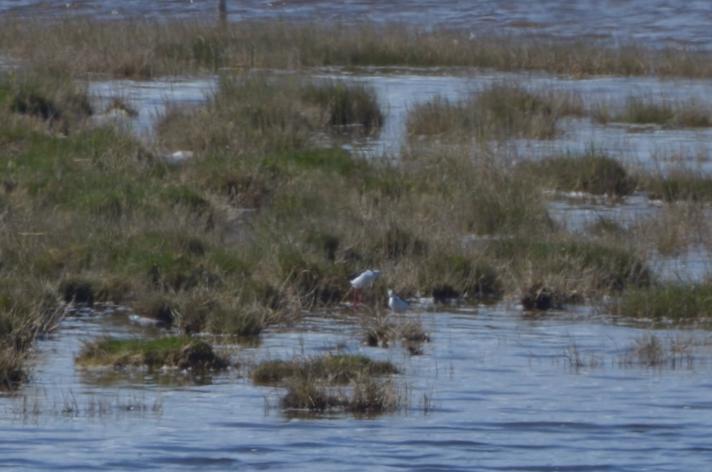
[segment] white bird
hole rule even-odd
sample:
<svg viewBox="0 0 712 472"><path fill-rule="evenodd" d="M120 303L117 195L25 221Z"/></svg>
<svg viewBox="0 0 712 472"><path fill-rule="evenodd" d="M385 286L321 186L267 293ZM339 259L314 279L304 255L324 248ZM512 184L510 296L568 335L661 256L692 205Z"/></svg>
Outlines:
<svg viewBox="0 0 712 472"><path fill-rule="evenodd" d="M400 313L406 311L409 307L409 303L396 294L392 289L388 289L388 305L391 310L396 313Z"/></svg>
<svg viewBox="0 0 712 472"><path fill-rule="evenodd" d="M359 289L366 288L370 287L380 275L381 271L377 270L368 269L350 281L351 286L355 289Z"/></svg>
<svg viewBox="0 0 712 472"><path fill-rule="evenodd" d="M377 270L368 269L360 274L356 277L349 281L354 291L354 303L358 305L361 301L361 291L362 289L371 287L377 278L380 276L381 272Z"/></svg>

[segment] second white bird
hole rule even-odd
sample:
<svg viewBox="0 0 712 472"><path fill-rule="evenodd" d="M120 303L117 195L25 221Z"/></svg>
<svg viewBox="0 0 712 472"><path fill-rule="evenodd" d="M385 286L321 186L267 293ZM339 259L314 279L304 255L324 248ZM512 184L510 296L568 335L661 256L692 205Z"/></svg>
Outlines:
<svg viewBox="0 0 712 472"><path fill-rule="evenodd" d="M400 313L408 310L409 306L408 302L404 300L399 296L392 290L388 288L388 306L393 312Z"/></svg>

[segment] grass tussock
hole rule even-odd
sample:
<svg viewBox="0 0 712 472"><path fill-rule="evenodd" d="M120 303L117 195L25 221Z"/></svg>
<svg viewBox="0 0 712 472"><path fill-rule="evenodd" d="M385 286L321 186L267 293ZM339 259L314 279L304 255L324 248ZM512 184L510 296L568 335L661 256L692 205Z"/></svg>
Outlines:
<svg viewBox="0 0 712 472"><path fill-rule="evenodd" d="M286 410L297 410L315 413L330 411L348 412L357 415L365 415L380 414L397 409L401 401L394 384L385 377L398 373L398 369L389 362L373 361L365 356L336 354L313 358L288 361L266 361L256 366L251 375L254 382L259 385L278 385L286 388L286 393L280 404ZM345 388L334 388L334 386L349 386Z"/></svg>
<svg viewBox="0 0 712 472"><path fill-rule="evenodd" d="M286 394L281 400L281 407L290 412L303 411L313 415L326 412L344 412L359 416L370 416L382 414L394 411L400 407L402 400L393 382L366 377L355 379L349 392L337 391L299 379L291 381L288 385Z"/></svg>
<svg viewBox="0 0 712 472"><path fill-rule="evenodd" d="M440 98L415 107L408 117L408 133L412 136L442 136L484 139L524 138L543 139L550 139L556 136L558 120L565 115L581 114L583 109L580 98L564 94L533 92L517 85L507 84L496 84L475 94L469 99L455 104Z"/></svg>
<svg viewBox="0 0 712 472"><path fill-rule="evenodd" d="M712 126L712 110L706 108L697 101L692 100L681 102L675 102L667 100L662 101L651 97L633 97L627 99L621 110L612 110L610 104L600 104L594 107L592 114L595 121L606 124L612 122L638 124L644 125L651 124L674 128L695 128Z"/></svg>
<svg viewBox="0 0 712 472"><path fill-rule="evenodd" d="M616 197L621 197L632 193L636 186L636 181L626 170L621 163L613 158L598 153L594 151L590 151L582 156L572 156L552 157L537 161L529 161L521 162L518 167L520 172L532 175L544 185L559 191L574 192L584 192L596 195L608 195Z"/></svg>
<svg viewBox="0 0 712 472"><path fill-rule="evenodd" d="M374 361L364 356L336 354L300 360L286 361L278 360L261 362L252 372L251 377L255 383L261 385L279 385L296 378L309 379L332 385L340 385L347 384L360 376L382 376L398 373L398 369L390 362Z"/></svg>
<svg viewBox="0 0 712 472"><path fill-rule="evenodd" d="M660 286L655 286L625 291L620 298L613 306L613 311L618 315L640 319L650 319L658 321L671 320L678 322L691 323L706 321L712 316L712 310L710 304L712 297L712 285L706 283L689 285L677 284L671 284Z"/></svg>
<svg viewBox="0 0 712 472"><path fill-rule="evenodd" d="M306 102L318 105L325 112L327 124L342 129L346 129L356 126L368 134L381 128L384 118L380 109L374 92L365 86L356 84L346 84L338 82L333 82L322 84L314 84L306 88L303 97Z"/></svg>
<svg viewBox="0 0 712 472"><path fill-rule="evenodd" d="M0 277L0 391L15 389L27 378L28 372L25 365L29 350L36 338L54 329L63 314L51 293L44 287L31 280L23 279Z"/></svg>
<svg viewBox="0 0 712 472"><path fill-rule="evenodd" d="M707 202L712 200L712 179L694 170L675 170L665 174L653 175L647 175L640 178L642 188L648 192L651 198L661 199L667 202L683 201L698 202Z"/></svg>
<svg viewBox="0 0 712 472"><path fill-rule="evenodd" d="M546 309L571 301L578 302L584 297L617 292L629 288L650 286L654 279L646 263L637 256L631 250L614 243L564 238L551 240L515 239L493 242L488 246L491 256L507 266L511 279L506 284L518 288L527 300L532 300L532 308L537 308L545 300Z"/></svg>
<svg viewBox="0 0 712 472"><path fill-rule="evenodd" d="M372 133L380 129L383 119L374 92L366 86L339 82L314 82L294 77L259 74L250 74L243 76L222 78L217 92L206 107L169 110L162 118L158 126L158 135L163 146L170 149L189 149L200 152L213 151L241 153L254 150L257 146L276 151L289 151L303 148L313 137L314 132L341 133L348 131Z"/></svg>
<svg viewBox="0 0 712 472"><path fill-rule="evenodd" d="M537 37L472 36L468 31L427 30L403 25L359 24L355 25L327 25L276 21L225 23L190 21L100 21L88 19L69 19L50 22L12 19L8 18L0 26L0 51L14 58L42 66L51 71L67 72L74 76L84 76L88 73L100 73L120 77L142 78L193 72L214 72L224 68L296 68L318 66L457 66L490 68L502 70L539 70L576 76L596 74L673 76L678 77L711 77L712 72L708 52L677 48L658 49L634 43L611 46L589 41L560 41Z"/></svg>
<svg viewBox="0 0 712 472"><path fill-rule="evenodd" d="M60 132L66 134L75 129L84 125L93 112L85 89L76 83L69 77L43 74L40 70L24 70L0 77L0 106L13 113L44 123L53 131Z"/></svg>
<svg viewBox="0 0 712 472"><path fill-rule="evenodd" d="M403 347L410 353L414 355L422 354L423 343L430 342L430 337L425 330L421 320L417 319L403 319L393 320L386 316L375 316L367 319L363 324L364 336L364 341L368 346L377 347L388 347L396 341L400 341Z"/></svg>
<svg viewBox="0 0 712 472"><path fill-rule="evenodd" d="M182 369L201 370L218 370L226 368L228 364L226 360L215 354L211 346L205 342L194 340L188 337L177 337L171 336L151 340L139 339L128 339L102 338L85 345L76 360L78 364L87 367L95 366L122 367L132 366L137 367L146 367L150 369L160 368L164 366Z"/></svg>

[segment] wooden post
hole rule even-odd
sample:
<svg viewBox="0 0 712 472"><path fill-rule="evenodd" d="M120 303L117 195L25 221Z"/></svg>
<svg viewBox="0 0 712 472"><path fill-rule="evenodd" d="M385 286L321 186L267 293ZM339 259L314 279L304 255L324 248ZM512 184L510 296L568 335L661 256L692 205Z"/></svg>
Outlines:
<svg viewBox="0 0 712 472"><path fill-rule="evenodd" d="M220 23L226 23L227 19L227 11L226 0L219 0L218 11Z"/></svg>

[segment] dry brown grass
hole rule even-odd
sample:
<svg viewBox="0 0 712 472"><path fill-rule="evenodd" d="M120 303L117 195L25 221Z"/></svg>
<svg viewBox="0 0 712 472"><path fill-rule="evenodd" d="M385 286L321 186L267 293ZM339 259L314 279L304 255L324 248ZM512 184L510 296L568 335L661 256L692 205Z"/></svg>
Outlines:
<svg viewBox="0 0 712 472"><path fill-rule="evenodd" d="M677 202L664 205L657 216L644 219L636 223L629 229L627 237L635 241L637 246L646 250L654 249L665 255L675 255L696 245L708 246L712 232L712 228L707 217L708 210L704 204L689 202Z"/></svg>
<svg viewBox="0 0 712 472"><path fill-rule="evenodd" d="M632 193L636 186L636 181L619 161L606 155L591 150L582 155L571 155L550 157L536 161L524 161L519 164L517 169L521 173L536 177L542 184L559 191L585 192L597 195L608 195L612 197L621 197Z"/></svg>
<svg viewBox="0 0 712 472"><path fill-rule="evenodd" d="M562 92L558 93L530 91L518 85L503 83L488 87L462 102L454 103L438 98L414 108L410 113L408 119L408 133L412 136L436 136L441 137L479 140L513 138L550 139L556 136L558 119L568 115L580 115L584 112L581 98L570 93Z"/></svg>
<svg viewBox="0 0 712 472"><path fill-rule="evenodd" d="M213 72L222 68L295 68L317 66L459 66L493 68L503 70L540 70L577 76L595 74L676 76L687 77L711 77L712 73L708 53L677 48L650 49L636 43L612 47L586 41L558 41L534 37L516 37L496 36L471 38L468 32L440 30L428 31L401 25L326 25L278 22L205 23L186 21L96 21L88 19L74 19L49 22L7 19L0 26L0 50L16 59L78 76L94 73L108 74L117 77L144 77L201 72Z"/></svg>
<svg viewBox="0 0 712 472"><path fill-rule="evenodd" d="M295 359L291 361L264 361L252 370L252 378L255 383L261 385L276 385L286 387L287 391L280 403L285 410L301 410L313 413L319 413L327 411L344 411L359 415L379 414L395 410L400 406L402 399L398 393L395 384L386 377L398 373L398 369L389 362L373 361L363 356L340 354L304 359ZM335 389L335 385L349 387Z"/></svg>
<svg viewBox="0 0 712 472"><path fill-rule="evenodd" d="M17 388L28 375L25 365L27 358L27 352L34 342L36 338L55 328L63 313L48 288L24 275L17 273L14 277L7 274L0 275L0 390Z"/></svg>
<svg viewBox="0 0 712 472"><path fill-rule="evenodd" d="M643 97L631 96L626 101L623 107L618 110L614 110L612 105L607 103L598 104L593 106L592 115L595 120L602 123L617 122L640 124L652 124L667 127L681 128L686 127L695 128L712 126L712 110L704 105L702 100L689 99L684 101L665 100L654 97Z"/></svg>

